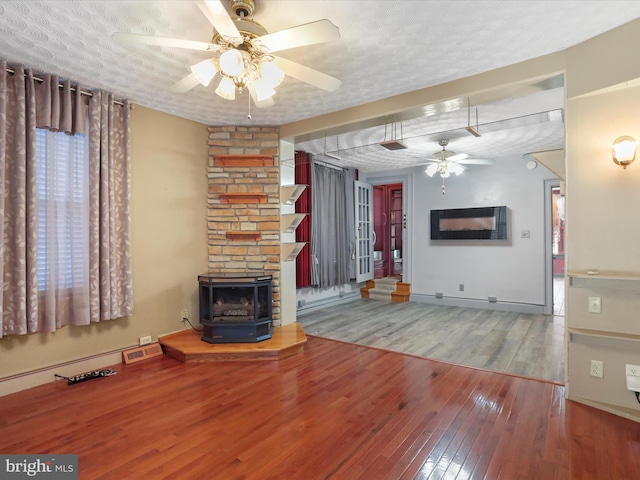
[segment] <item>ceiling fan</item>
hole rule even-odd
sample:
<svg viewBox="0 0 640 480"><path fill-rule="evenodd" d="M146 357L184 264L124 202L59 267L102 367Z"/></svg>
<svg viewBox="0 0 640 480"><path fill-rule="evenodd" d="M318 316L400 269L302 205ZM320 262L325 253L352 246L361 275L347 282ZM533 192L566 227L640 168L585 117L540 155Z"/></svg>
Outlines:
<svg viewBox="0 0 640 480"><path fill-rule="evenodd" d="M442 139L438 142L442 150L434 153L428 163L425 172L431 177L438 173L442 179L442 193L445 193L444 179L449 177L452 173L458 176L466 169L463 165L493 165L496 160L488 158L471 158L469 154L464 153L458 154L450 150L445 150L450 140L446 139Z"/></svg>
<svg viewBox="0 0 640 480"><path fill-rule="evenodd" d="M218 73L220 78L216 93L224 99L235 100L236 90L240 92L247 88L256 106L264 108L272 105L276 87L288 76L330 92L340 87L340 80L287 59L273 55L274 52L340 39L339 29L326 19L316 21L269 34L265 28L250 17L255 11L255 0L229 0L231 11L237 16L233 20L219 0L195 0L196 4L215 29L215 33L210 43L205 42L120 32L111 35L116 42L127 45L152 45L203 51L211 54L208 58L190 67L191 73L173 85L170 90L177 92L185 92L200 84L207 86Z"/></svg>

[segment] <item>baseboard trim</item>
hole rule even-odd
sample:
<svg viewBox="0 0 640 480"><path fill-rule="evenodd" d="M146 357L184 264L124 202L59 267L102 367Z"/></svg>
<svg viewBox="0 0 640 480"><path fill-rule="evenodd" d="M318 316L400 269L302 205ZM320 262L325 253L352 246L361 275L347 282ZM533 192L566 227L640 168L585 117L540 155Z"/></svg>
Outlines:
<svg viewBox="0 0 640 480"><path fill-rule="evenodd" d="M52 366L13 375L0 379L0 397L41 385L55 381L61 381L53 375L55 374L70 377L78 374L101 369L117 364L122 363L122 351L135 347L135 344L124 348L54 365Z"/></svg>
<svg viewBox="0 0 640 480"><path fill-rule="evenodd" d="M640 423L640 411L626 407L591 400L580 397L576 397L569 395L566 399L573 401L622 417Z"/></svg>
<svg viewBox="0 0 640 480"><path fill-rule="evenodd" d="M360 290L355 290L338 297L331 297L313 302L307 303L302 306L297 308L296 313L301 314L310 313L330 306L337 305L350 302L361 298Z"/></svg>
<svg viewBox="0 0 640 480"><path fill-rule="evenodd" d="M544 314L544 306L542 305L512 302L503 302L499 301L495 303L482 300L448 297L437 298L433 295L417 294L411 293L410 301L434 304L447 306L451 306L467 308L477 308L493 310L518 312L521 313Z"/></svg>

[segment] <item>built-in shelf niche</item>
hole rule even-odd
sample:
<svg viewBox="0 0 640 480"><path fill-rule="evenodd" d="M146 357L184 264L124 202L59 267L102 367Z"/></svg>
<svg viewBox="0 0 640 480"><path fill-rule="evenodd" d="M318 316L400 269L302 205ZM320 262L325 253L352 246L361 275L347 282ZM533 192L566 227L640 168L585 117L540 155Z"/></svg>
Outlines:
<svg viewBox="0 0 640 480"><path fill-rule="evenodd" d="M618 289L627 290L637 288L636 282L640 282L640 273L636 272L626 272L604 271L589 270L587 271L567 271L568 287L597 287L611 289Z"/></svg>
<svg viewBox="0 0 640 480"><path fill-rule="evenodd" d="M224 193L220 193L220 198L222 203L226 203L230 204L233 203L256 204L262 204L267 203L267 194L263 192L226 192Z"/></svg>
<svg viewBox="0 0 640 480"><path fill-rule="evenodd" d="M298 242L294 243L281 243L281 251L282 261L287 262L294 261L299 253L303 249L306 244L305 242Z"/></svg>
<svg viewBox="0 0 640 480"><path fill-rule="evenodd" d="M226 236L229 241L256 241L260 240L261 236L261 232L257 231L227 231Z"/></svg>
<svg viewBox="0 0 640 480"><path fill-rule="evenodd" d="M281 214L281 233L290 233L295 231L305 217L307 215L303 213L294 213L290 214Z"/></svg>
<svg viewBox="0 0 640 480"><path fill-rule="evenodd" d="M295 184L293 185L285 185L281 186L280 195L280 199L282 204L289 205L293 205L302 193L306 188L306 185Z"/></svg>

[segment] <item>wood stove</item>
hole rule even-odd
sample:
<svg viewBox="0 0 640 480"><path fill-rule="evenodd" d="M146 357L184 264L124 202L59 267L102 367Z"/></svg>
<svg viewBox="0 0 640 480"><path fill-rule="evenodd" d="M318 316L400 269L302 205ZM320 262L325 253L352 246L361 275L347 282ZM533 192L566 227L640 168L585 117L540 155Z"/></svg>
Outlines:
<svg viewBox="0 0 640 480"><path fill-rule="evenodd" d="M271 338L272 326L272 276L267 274L258 274L214 272L199 275L199 306L200 322L204 327L202 340L209 343L250 343L262 341Z"/></svg>

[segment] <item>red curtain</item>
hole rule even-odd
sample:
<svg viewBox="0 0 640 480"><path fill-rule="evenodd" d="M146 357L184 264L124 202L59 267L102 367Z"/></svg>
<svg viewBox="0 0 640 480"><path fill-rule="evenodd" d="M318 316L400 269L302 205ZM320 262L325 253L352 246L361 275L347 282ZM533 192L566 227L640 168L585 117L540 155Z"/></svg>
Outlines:
<svg viewBox="0 0 640 480"><path fill-rule="evenodd" d="M303 213L307 214L296 230L296 242L306 242L306 244L296 258L296 282L297 288L307 287L311 285L311 251L310 247L311 235L311 171L310 156L305 152L295 151L295 184L308 185L296 202L295 207L296 213Z"/></svg>

